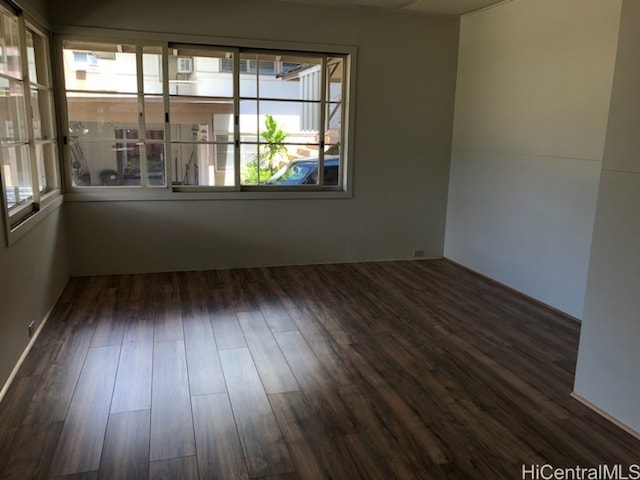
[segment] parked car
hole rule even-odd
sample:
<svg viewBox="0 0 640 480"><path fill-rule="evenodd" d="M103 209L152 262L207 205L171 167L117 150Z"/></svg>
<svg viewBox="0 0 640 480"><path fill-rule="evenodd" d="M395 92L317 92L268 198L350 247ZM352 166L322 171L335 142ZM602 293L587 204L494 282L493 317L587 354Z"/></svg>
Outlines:
<svg viewBox="0 0 640 480"><path fill-rule="evenodd" d="M295 185L316 184L318 180L318 157L305 157L294 160L277 171L270 179L265 182L269 185ZM339 169L339 156L335 155L326 155L324 158L324 185L338 185Z"/></svg>

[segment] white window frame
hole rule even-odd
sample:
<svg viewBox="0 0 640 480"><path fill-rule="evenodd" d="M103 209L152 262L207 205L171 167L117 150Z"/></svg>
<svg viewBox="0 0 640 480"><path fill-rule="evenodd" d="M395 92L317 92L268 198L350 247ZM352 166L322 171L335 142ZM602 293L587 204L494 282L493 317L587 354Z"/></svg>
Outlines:
<svg viewBox="0 0 640 480"><path fill-rule="evenodd" d="M0 10L5 14L13 17L17 20L23 92L26 115L25 121L27 133L26 140L22 144L27 147L32 195L31 201L10 210L7 203L6 186L4 178L0 183L0 203L4 222L6 243L10 246L63 203L60 177L56 114L54 102L53 73L53 64L50 47L51 41L49 33L27 14L7 6L4 2L0 2ZM31 93L34 88L48 92L52 138L44 139L36 139L34 133L32 101ZM37 83L30 78L26 37L27 28L45 42L44 50L46 57L43 72L46 76L44 83ZM55 154L48 169L47 182L52 181L51 189L40 191L36 150L36 145L48 145ZM42 61L38 56L34 47L35 62ZM4 164L0 152L0 165Z"/></svg>
<svg viewBox="0 0 640 480"><path fill-rule="evenodd" d="M65 174L65 201L176 200L235 199L351 198L353 182L353 145L355 93L356 77L354 67L357 61L357 48L353 46L318 44L296 44L288 42L264 41L175 34L167 42L167 36L148 32L127 32L79 27L69 27L54 36L54 47L57 58L62 58L63 42L68 41L107 43L147 46L163 46L163 62L165 107L168 113L168 53L170 44L201 46L216 49L255 49L269 51L284 51L293 54L311 54L344 57L344 67L341 132L343 141L341 145L341 170L342 180L338 186L297 185L292 187L252 185L242 186L238 179L234 186L224 187L172 185L172 174L169 161L165 161L166 186L162 187L145 187L141 186L127 187L75 186L71 185L69 150L67 138L61 157ZM62 131L66 133L67 120L65 86L62 68L60 64L55 66L60 79L57 91L61 111L59 115ZM234 164L239 177L238 148L236 143L234 150ZM171 140L168 121L165 125L165 142L168 147ZM239 103L239 94L237 84L234 93L234 102ZM238 69L239 55L235 55L235 68ZM235 136L238 141L239 131L236 127ZM234 110L237 117L239 109L237 104Z"/></svg>

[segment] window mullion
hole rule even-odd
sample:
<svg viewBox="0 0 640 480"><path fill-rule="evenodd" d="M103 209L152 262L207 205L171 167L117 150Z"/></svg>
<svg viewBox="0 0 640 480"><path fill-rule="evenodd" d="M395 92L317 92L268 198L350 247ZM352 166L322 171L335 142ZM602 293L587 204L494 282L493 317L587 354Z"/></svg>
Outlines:
<svg viewBox="0 0 640 480"><path fill-rule="evenodd" d="M143 55L143 47L140 45L136 45L136 60L138 112L138 127L139 135L137 144L139 155L140 177L141 187L148 187L148 173L146 147L146 126L144 88Z"/></svg>
<svg viewBox="0 0 640 480"><path fill-rule="evenodd" d="M327 96L327 85L328 81L327 72L327 59L326 55L322 57L321 64L321 78L320 101L320 110L319 139L318 168L318 184L320 187L324 187L324 154L326 110L328 104L326 100Z"/></svg>
<svg viewBox="0 0 640 480"><path fill-rule="evenodd" d="M18 19L19 48L20 52L23 89L23 95L26 115L25 119L27 136L27 149L29 157L33 203L36 208L39 208L40 202L40 194L37 164L34 138L35 138L33 123L33 111L31 103L31 89L28 64L28 60L26 36L26 27L24 18L21 14Z"/></svg>
<svg viewBox="0 0 640 480"><path fill-rule="evenodd" d="M233 51L233 95L234 123L234 184L235 190L239 191L241 188L240 143L240 69L240 52L238 48Z"/></svg>
<svg viewBox="0 0 640 480"><path fill-rule="evenodd" d="M339 145L340 160L339 165L339 180L344 186L346 188L347 183L344 181L346 177L345 158L347 155L347 144L345 141L345 135L349 128L349 126L346 121L347 117L347 109L351 102L349 95L351 79L351 59L343 58L343 68L340 98L340 114L341 112L340 124L343 126L340 130ZM347 161L351 161L349 158Z"/></svg>
<svg viewBox="0 0 640 480"><path fill-rule="evenodd" d="M166 186L167 190L171 189L173 181L171 165L171 139L170 116L169 78L168 57L168 44L165 43L162 47L162 86L164 109L165 114L164 123L164 146L165 150L164 159L164 170Z"/></svg>

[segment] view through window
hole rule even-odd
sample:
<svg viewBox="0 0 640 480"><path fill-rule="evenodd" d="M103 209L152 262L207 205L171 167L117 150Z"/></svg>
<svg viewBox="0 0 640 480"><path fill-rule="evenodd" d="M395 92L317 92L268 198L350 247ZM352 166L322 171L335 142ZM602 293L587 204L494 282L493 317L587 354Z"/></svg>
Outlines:
<svg viewBox="0 0 640 480"><path fill-rule="evenodd" d="M25 21L23 17L0 7L0 145L2 186L7 226L11 229L40 209L60 193L60 182L53 105L53 99L48 36L36 26Z"/></svg>
<svg viewBox="0 0 640 480"><path fill-rule="evenodd" d="M64 72L67 107L71 181L73 187L171 187L178 190L241 190L247 188L317 188L337 189L342 187L345 163L343 151L348 54L308 53L170 44L157 46L73 41L63 41Z"/></svg>

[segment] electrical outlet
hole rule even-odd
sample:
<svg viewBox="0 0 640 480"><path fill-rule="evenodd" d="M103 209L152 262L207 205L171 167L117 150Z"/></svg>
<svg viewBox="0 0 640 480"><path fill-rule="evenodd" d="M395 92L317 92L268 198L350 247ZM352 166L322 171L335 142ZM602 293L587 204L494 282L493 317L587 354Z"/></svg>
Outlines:
<svg viewBox="0 0 640 480"><path fill-rule="evenodd" d="M417 249L413 251L413 256L414 258L423 257L424 255L424 250L422 249Z"/></svg>
<svg viewBox="0 0 640 480"><path fill-rule="evenodd" d="M28 326L28 330L29 338L33 337L33 336L35 332L35 321L32 321Z"/></svg>

